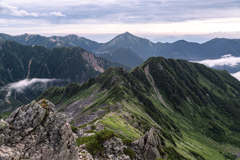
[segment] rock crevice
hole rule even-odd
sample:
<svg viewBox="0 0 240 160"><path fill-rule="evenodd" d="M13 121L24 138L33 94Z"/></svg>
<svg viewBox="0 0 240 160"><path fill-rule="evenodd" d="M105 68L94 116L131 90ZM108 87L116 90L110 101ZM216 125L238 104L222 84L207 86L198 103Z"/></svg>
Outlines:
<svg viewBox="0 0 240 160"><path fill-rule="evenodd" d="M7 160L12 159L16 160L20 159L49 160L78 160L78 148L73 134L70 125L66 121L64 116L55 112L53 108L54 106L50 101L42 100L38 102L33 101L33 102L25 106L19 108L10 115L5 121L1 120L0 123L0 159Z"/></svg>

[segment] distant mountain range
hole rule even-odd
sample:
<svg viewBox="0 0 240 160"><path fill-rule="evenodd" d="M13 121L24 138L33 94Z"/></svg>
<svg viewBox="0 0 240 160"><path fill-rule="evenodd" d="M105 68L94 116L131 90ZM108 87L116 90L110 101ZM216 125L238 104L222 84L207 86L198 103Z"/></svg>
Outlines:
<svg viewBox="0 0 240 160"><path fill-rule="evenodd" d="M64 84L66 85L70 82L76 82L81 83L85 82L89 79L95 77L104 71L111 66L117 66L115 67L123 66L130 71L130 67L115 62L111 62L104 58L95 55L79 47L58 47L51 50L45 47L36 45L29 46L27 45L23 45L13 41L0 40L0 88L10 83L17 82L24 79L29 78L35 78L62 79L66 81ZM1 100L0 107L2 103L5 107L1 107L0 112L12 105L12 109L19 105L28 103L41 94L41 91L35 94L29 91L27 95L19 94L13 94L14 98L5 99L6 93L0 91L0 98ZM25 84L19 84L20 86Z"/></svg>
<svg viewBox="0 0 240 160"><path fill-rule="evenodd" d="M134 67L141 64L145 60L149 58L149 57L160 56L167 58L184 59L194 61L198 61L206 59L215 59L219 58L224 55L231 54L234 56L240 56L240 39L228 39L220 38L213 39L207 42L202 44L189 42L182 40L172 43L154 43L147 39L138 37L127 32L117 36L108 42L104 43L100 43L75 35L60 36L56 36L46 37L38 35L27 34L16 36L12 36L5 34L0 34L0 39L9 40L9 39L25 45L42 45L50 49L62 46L67 47L71 47L78 46L87 50L92 53L105 57L110 60L115 60L128 66ZM120 47L128 48L128 50L119 49L117 49ZM127 58L130 62L125 61ZM133 52L137 53L134 56ZM112 53L115 52L115 54Z"/></svg>

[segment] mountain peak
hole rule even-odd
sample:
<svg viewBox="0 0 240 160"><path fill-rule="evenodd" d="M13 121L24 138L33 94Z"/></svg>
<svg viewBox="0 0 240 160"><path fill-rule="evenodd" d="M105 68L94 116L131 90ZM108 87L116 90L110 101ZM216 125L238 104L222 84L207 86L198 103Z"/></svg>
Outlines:
<svg viewBox="0 0 240 160"><path fill-rule="evenodd" d="M135 36L129 32L125 32L124 34L123 32L123 35L130 36Z"/></svg>
<svg viewBox="0 0 240 160"><path fill-rule="evenodd" d="M78 38L79 36L75 34L70 34L65 36L66 37L73 37Z"/></svg>
<svg viewBox="0 0 240 160"><path fill-rule="evenodd" d="M127 31L124 33L122 34L129 35L133 35Z"/></svg>

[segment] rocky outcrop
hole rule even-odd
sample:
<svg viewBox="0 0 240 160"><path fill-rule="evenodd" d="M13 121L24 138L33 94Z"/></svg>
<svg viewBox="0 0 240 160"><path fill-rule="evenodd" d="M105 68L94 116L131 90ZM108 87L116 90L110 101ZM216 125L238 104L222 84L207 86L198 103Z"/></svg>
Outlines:
<svg viewBox="0 0 240 160"><path fill-rule="evenodd" d="M151 128L147 133L138 140L132 143L130 147L136 154L137 159L140 160L144 159L149 160L159 158L165 158L165 155L161 155L159 151L163 149L162 148L161 140L158 135L160 133L158 133L159 131L153 128Z"/></svg>
<svg viewBox="0 0 240 160"><path fill-rule="evenodd" d="M100 132L100 131L104 130L104 125L99 123L95 125L87 125L86 127L77 129L75 136L76 138L81 137L85 137L95 135L95 133L85 133L83 132L91 131L91 130L96 132Z"/></svg>
<svg viewBox="0 0 240 160"><path fill-rule="evenodd" d="M61 114L57 114L53 109L54 105L50 102L46 100L42 100L38 102L33 101L33 102L25 106L19 108L12 113L5 121L1 120L0 123L0 159L5 160L13 160L23 159L46 160L78 160L78 148L71 129L70 125L66 121L65 117Z"/></svg>
<svg viewBox="0 0 240 160"><path fill-rule="evenodd" d="M79 147L79 160L94 160L91 154L87 151L86 146L85 144L81 145Z"/></svg>
<svg viewBox="0 0 240 160"><path fill-rule="evenodd" d="M104 142L103 146L105 149L105 151L106 157L112 160L130 160L129 156L126 156L123 151L126 146L124 146L120 138L114 137Z"/></svg>

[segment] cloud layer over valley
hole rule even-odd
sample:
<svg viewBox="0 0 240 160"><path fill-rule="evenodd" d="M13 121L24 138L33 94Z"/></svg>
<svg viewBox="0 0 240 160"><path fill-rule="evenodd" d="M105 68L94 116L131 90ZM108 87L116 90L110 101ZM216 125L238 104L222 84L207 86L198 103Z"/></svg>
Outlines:
<svg viewBox="0 0 240 160"><path fill-rule="evenodd" d="M20 81L8 84L0 89L2 90L0 91L6 91L7 93L7 97L11 96L11 95L13 91L17 93L23 93L27 90L36 91L40 91L44 89L46 89L47 85L56 82L54 83L60 82L60 83L65 81L66 83L66 80L54 79L42 79L34 78L32 79L28 79L20 80Z"/></svg>
<svg viewBox="0 0 240 160"><path fill-rule="evenodd" d="M235 57L230 54L222 56L220 59L208 59L200 61L196 61L194 62L200 63L212 68L221 69L221 70L225 68L223 67L228 67L228 69L231 68L238 70L240 69L238 69L240 65L240 57ZM240 80L240 71L238 72L234 71L237 73L232 73L230 74L239 80Z"/></svg>
<svg viewBox="0 0 240 160"><path fill-rule="evenodd" d="M203 64L209 67L224 66L229 66L233 67L239 64L240 64L240 57L235 57L230 54L222 56L220 59L208 59L200 61L197 61L195 62Z"/></svg>

